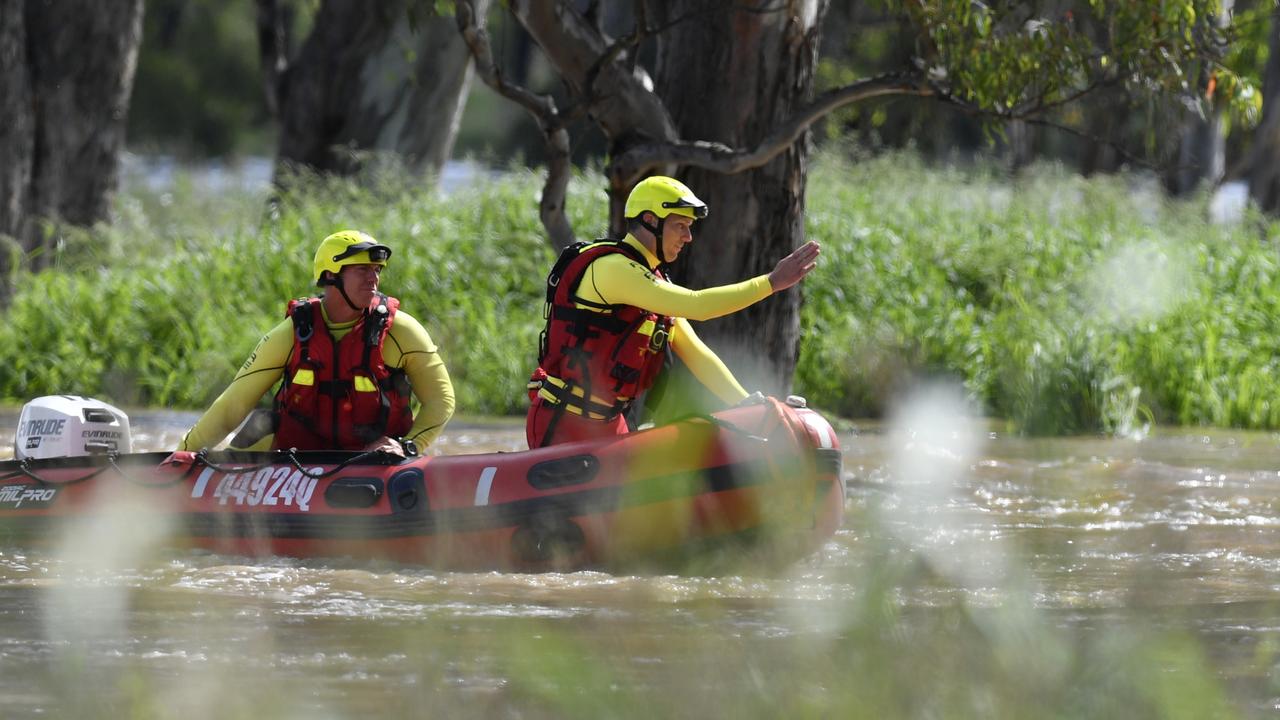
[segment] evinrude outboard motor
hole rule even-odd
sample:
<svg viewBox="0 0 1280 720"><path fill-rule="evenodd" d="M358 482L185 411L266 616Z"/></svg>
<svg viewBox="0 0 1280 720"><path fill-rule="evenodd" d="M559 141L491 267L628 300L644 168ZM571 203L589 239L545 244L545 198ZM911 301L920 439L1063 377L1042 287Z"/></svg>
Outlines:
<svg viewBox="0 0 1280 720"><path fill-rule="evenodd" d="M20 413L15 443L15 455L17 459L30 458L36 459L114 453L128 453L132 450L128 416L116 407L95 399L68 395L56 395L36 398L24 405Z"/></svg>

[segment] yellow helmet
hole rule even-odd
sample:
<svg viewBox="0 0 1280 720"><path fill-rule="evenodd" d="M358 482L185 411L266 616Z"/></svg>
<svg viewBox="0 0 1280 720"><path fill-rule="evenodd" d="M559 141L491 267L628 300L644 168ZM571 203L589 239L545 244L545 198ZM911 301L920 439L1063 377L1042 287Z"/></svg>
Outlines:
<svg viewBox="0 0 1280 720"><path fill-rule="evenodd" d="M702 201L684 184L673 178L662 176L652 176L643 180L633 188L627 199L624 214L625 218L634 218L647 211L654 213L660 219L672 214L677 214L697 219L705 218L709 211L707 205Z"/></svg>
<svg viewBox="0 0 1280 720"><path fill-rule="evenodd" d="M317 285L323 285L321 279L325 270L338 274L345 265L374 264L385 266L392 250L387 246L379 243L371 236L363 232L352 230L343 230L332 234L322 240L315 254L313 262L313 279Z"/></svg>

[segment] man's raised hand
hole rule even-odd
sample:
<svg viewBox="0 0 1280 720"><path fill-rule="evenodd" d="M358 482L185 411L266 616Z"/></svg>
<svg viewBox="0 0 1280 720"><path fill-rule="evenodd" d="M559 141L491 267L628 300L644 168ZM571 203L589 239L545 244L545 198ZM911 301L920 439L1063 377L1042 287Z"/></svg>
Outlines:
<svg viewBox="0 0 1280 720"><path fill-rule="evenodd" d="M782 291L796 284L815 268L820 249L820 245L815 241L809 241L779 261L768 277L774 293Z"/></svg>

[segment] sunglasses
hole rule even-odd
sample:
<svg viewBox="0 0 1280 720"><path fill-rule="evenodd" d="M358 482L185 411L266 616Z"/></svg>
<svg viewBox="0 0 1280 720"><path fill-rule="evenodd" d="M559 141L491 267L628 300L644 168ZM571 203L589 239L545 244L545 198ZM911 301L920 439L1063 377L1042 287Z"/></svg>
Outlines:
<svg viewBox="0 0 1280 720"><path fill-rule="evenodd" d="M386 262L389 258L391 254L391 249L387 246L371 242L365 241L350 245L340 254L333 256L332 260L335 262L367 251L370 262Z"/></svg>
<svg viewBox="0 0 1280 720"><path fill-rule="evenodd" d="M673 202L663 202L662 206L668 209L679 208L692 209L695 218L700 219L707 217L709 210L705 204L695 204L682 198Z"/></svg>

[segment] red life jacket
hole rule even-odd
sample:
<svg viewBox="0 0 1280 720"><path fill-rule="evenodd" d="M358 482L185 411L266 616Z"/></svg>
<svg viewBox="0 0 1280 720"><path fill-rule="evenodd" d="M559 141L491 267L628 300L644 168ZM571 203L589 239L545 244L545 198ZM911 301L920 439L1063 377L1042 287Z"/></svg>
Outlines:
<svg viewBox="0 0 1280 720"><path fill-rule="evenodd" d="M386 366L383 359L382 346L399 306L399 300L378 293L375 307L365 311L360 320L339 342L335 342L321 316L319 297L290 301L286 315L293 319L295 341L275 403L278 422L273 447L306 450L359 450L382 436L400 437L410 429L413 417L409 407L409 385L403 370Z"/></svg>
<svg viewBox="0 0 1280 720"><path fill-rule="evenodd" d="M581 242L564 249L548 277L545 313L547 324L541 336L539 367L533 376L531 386L581 414L591 413L608 419L626 411L635 396L652 386L663 366L672 319L634 306L600 304L576 298L576 291L589 264L606 254L621 253L647 268L646 258L624 241L605 240L593 243ZM659 278L667 279L661 271L654 271ZM572 391L581 388L581 396Z"/></svg>

